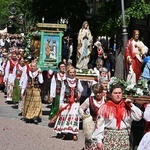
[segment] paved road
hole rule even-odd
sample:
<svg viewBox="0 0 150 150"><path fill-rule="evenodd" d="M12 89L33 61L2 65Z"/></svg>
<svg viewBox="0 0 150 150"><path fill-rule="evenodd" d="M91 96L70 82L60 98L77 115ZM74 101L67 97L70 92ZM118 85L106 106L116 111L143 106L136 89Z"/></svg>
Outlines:
<svg viewBox="0 0 150 150"><path fill-rule="evenodd" d="M22 118L23 117L19 115L20 112L14 104L6 102L6 100L4 97L3 93L0 93L0 150L80 150L83 148L84 142L84 137L83 132L81 129L78 136L78 141L66 140L64 140L56 138L56 133L52 131L54 130L52 128L48 127L48 116L50 108L45 104L43 104L43 113L42 122L37 125L29 123L26 123L21 120Z"/></svg>

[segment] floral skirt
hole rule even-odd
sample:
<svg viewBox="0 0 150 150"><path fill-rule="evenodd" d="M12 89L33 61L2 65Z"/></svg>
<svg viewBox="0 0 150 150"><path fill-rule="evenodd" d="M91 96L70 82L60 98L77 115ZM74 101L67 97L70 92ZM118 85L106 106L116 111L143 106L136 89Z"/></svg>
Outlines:
<svg viewBox="0 0 150 150"><path fill-rule="evenodd" d="M113 130L105 129L104 136L104 141L103 139L104 146L104 150L130 150L129 134L129 131L127 129L121 130Z"/></svg>
<svg viewBox="0 0 150 150"><path fill-rule="evenodd" d="M79 114L78 116L79 103L74 103L71 105L71 109L69 106L63 111L61 113L58 117L55 124L54 129L55 132L58 133L67 133L78 134L79 132ZM64 107L68 104L64 104L63 107Z"/></svg>
<svg viewBox="0 0 150 150"><path fill-rule="evenodd" d="M123 130L113 130L105 129L104 133L103 146L103 150L130 150L129 134L128 133L127 129ZM85 146L84 150L98 150L97 144L96 140L86 140L85 142Z"/></svg>

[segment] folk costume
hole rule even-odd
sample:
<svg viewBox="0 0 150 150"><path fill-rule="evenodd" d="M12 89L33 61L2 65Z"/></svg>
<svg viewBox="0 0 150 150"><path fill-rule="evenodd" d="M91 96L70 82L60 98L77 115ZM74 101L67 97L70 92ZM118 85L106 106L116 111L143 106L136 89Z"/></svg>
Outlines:
<svg viewBox="0 0 150 150"><path fill-rule="evenodd" d="M15 78L15 69L14 69L18 64L18 60L15 60L11 59L9 60L8 60L6 64L5 71L4 79L7 93L7 100L12 100L13 86Z"/></svg>
<svg viewBox="0 0 150 150"><path fill-rule="evenodd" d="M25 90L24 106L23 111L23 117L26 119L28 119L41 118L42 114L42 105L40 93L40 84L44 83L43 82L43 77L41 71L40 73L38 68L37 70L33 72L31 71L27 72L25 80L24 84L23 82L22 91L21 90L22 94Z"/></svg>
<svg viewBox="0 0 150 150"><path fill-rule="evenodd" d="M137 150L149 150L150 148L150 104L147 104L144 112L143 117L146 121L145 135L143 137L140 142Z"/></svg>
<svg viewBox="0 0 150 150"><path fill-rule="evenodd" d="M80 80L79 80L75 78L67 78L64 82L65 86L64 90L65 90L64 94L65 94L63 98L64 98L62 102L61 101L61 106L60 113L57 119L54 127L54 131L57 133L65 133L78 134L79 132L79 116L78 111L80 103L79 104L79 99L77 99L78 93L79 92L80 94L83 90L83 88L81 84Z"/></svg>
<svg viewBox="0 0 150 150"><path fill-rule="evenodd" d="M4 60L1 55L0 60L0 90L2 90L3 92L4 88L4 78L3 80L4 76L4 67L3 66Z"/></svg>
<svg viewBox="0 0 150 150"><path fill-rule="evenodd" d="M52 71L51 69L45 72L43 72L44 84L43 82L42 89L42 101L45 103L50 103L50 90L51 80L53 76L55 73L55 71Z"/></svg>
<svg viewBox="0 0 150 150"><path fill-rule="evenodd" d="M59 72L54 75L53 76L51 80L50 93L50 97L53 97L53 101L51 110L50 111L49 119L52 120L54 116L58 113L60 105L61 104L63 103L64 95L65 91L65 87L63 86L65 86L64 82L66 79L66 74L64 73Z"/></svg>
<svg viewBox="0 0 150 150"><path fill-rule="evenodd" d="M21 89L19 85L20 85L20 81L23 71L26 67L27 66L21 66L19 63L15 68L15 79L13 88L12 101L15 103L20 101L21 91Z"/></svg>
<svg viewBox="0 0 150 150"><path fill-rule="evenodd" d="M84 103L79 107L79 113L82 118L85 116L85 119L83 121L83 129L85 137L85 145L84 150L88 150L91 149L92 135L92 134L94 130L95 125L98 111L101 105L105 103L104 99L103 97L102 101L96 101L98 100L94 99L94 96L90 96L90 97L86 99ZM90 112L91 113L87 113L86 110L88 110L89 108Z"/></svg>
<svg viewBox="0 0 150 150"><path fill-rule="evenodd" d="M98 143L102 143L102 141L104 146L103 149L106 150L128 150L130 149L129 134L130 134L131 122L134 120L138 121L142 119L142 113L140 109L133 104L131 102L131 107L127 106L124 101L123 99L119 104L115 104L114 102L110 101L108 101L100 107L98 114L96 126L92 136L96 143L94 145L93 143L93 148L92 150L96 149L97 142Z"/></svg>

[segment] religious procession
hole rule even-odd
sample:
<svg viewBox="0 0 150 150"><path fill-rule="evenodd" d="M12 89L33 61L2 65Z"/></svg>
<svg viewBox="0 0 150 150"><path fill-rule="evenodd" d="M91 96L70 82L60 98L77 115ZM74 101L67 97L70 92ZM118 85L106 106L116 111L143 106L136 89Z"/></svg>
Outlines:
<svg viewBox="0 0 150 150"><path fill-rule="evenodd" d="M42 121L42 103L50 104L49 116L47 124L56 133L56 137L62 139L62 140L67 139L67 135L71 134L72 140L77 141L80 128L81 127L85 136L85 145L82 150L128 150L132 149L145 150L150 148L150 136L149 132L150 128L150 107L149 103L150 85L150 75L149 68L150 62L149 49L139 38L140 34L139 30L133 30L133 37L127 41L125 50L126 70L126 80L124 80L114 76L116 56L112 49L107 49L103 46L101 38L99 36L94 43L92 34L90 30L88 21L84 21L78 35L77 54L77 62L75 67L72 63L73 43L69 37L62 37L63 41L61 51L61 56L58 56L60 50L56 47L60 44L58 39L44 34L44 40L40 41L42 46L40 50L40 43L36 41L30 41L30 45L33 50L31 56L25 53L24 40L26 40L24 35L16 34L2 33L0 39L0 50L1 54L0 60L1 64L0 69L0 87L6 99L6 102L11 101L16 105L17 105L24 122L29 123L37 124ZM92 56L93 50L95 53L95 62Z"/></svg>

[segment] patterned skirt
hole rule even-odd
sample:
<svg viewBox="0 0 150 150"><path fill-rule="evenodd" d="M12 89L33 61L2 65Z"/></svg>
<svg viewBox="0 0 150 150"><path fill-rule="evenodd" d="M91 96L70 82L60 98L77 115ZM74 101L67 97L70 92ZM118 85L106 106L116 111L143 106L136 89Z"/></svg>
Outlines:
<svg viewBox="0 0 150 150"><path fill-rule="evenodd" d="M128 130L130 129L118 130L113 130L105 129L104 136L104 141L103 139L104 146L104 150L130 150L130 145L129 136L129 132Z"/></svg>
<svg viewBox="0 0 150 150"><path fill-rule="evenodd" d="M70 109L69 105L64 111L61 112L61 113L58 117L55 124L54 129L55 132L58 133L67 133L78 134L79 132L79 114L78 116L79 103L73 103ZM64 104L64 106L62 107L64 107L68 104Z"/></svg>
<svg viewBox="0 0 150 150"><path fill-rule="evenodd" d="M50 120L53 119L53 118L59 111L60 95L56 95L55 99L53 101L52 106L50 112L49 118Z"/></svg>
<svg viewBox="0 0 150 150"><path fill-rule="evenodd" d="M130 150L129 134L128 132L130 132L126 129L122 130L113 130L105 129L104 133L103 146L103 150ZM84 150L98 150L97 143L95 140L88 140L86 141L85 142L85 146Z"/></svg>
<svg viewBox="0 0 150 150"><path fill-rule="evenodd" d="M24 102L23 114L24 118L29 119L33 119L35 117L41 117L42 115L42 105L40 93L40 89L36 88L27 88L26 90Z"/></svg>
<svg viewBox="0 0 150 150"><path fill-rule="evenodd" d="M15 102L19 102L20 101L21 91L19 85L19 79L15 79L14 84L12 98L12 100L15 104Z"/></svg>

